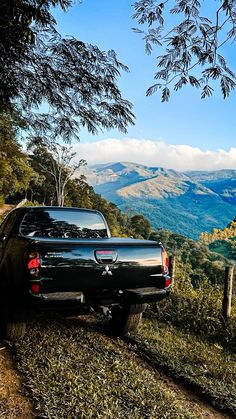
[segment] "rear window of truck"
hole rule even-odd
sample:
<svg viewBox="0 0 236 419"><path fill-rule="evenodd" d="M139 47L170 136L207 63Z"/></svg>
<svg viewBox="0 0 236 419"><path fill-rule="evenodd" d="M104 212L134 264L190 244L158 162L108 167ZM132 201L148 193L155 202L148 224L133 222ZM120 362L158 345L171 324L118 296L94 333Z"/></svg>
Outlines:
<svg viewBox="0 0 236 419"><path fill-rule="evenodd" d="M86 211L72 211L68 210L64 211L58 210L39 210L35 211L31 211L27 212L22 220L19 231L23 236L45 238L62 238L66 239L77 238L107 238L108 236L107 229L103 219L98 213Z"/></svg>

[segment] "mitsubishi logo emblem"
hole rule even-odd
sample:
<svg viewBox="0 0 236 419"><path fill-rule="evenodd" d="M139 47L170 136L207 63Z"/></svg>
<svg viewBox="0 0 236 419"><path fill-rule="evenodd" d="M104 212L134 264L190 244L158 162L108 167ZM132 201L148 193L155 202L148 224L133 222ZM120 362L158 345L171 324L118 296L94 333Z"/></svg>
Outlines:
<svg viewBox="0 0 236 419"><path fill-rule="evenodd" d="M108 275L112 275L112 273L109 269L109 268L108 264L105 268L106 269L102 272L102 276Z"/></svg>

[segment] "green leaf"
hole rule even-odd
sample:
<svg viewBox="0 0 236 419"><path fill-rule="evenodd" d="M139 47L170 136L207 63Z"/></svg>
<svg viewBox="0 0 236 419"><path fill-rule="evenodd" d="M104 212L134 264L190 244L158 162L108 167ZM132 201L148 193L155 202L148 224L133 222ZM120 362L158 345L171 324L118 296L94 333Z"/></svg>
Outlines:
<svg viewBox="0 0 236 419"><path fill-rule="evenodd" d="M162 102L168 102L169 100L170 95L170 91L169 88L165 87L162 92Z"/></svg>

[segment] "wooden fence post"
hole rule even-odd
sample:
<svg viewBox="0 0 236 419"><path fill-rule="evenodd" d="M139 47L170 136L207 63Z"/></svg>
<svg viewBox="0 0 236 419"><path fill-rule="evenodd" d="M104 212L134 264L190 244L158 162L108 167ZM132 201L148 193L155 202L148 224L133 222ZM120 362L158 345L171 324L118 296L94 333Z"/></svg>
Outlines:
<svg viewBox="0 0 236 419"><path fill-rule="evenodd" d="M233 266L226 266L225 269L225 275L224 288L224 292L222 308L222 313L224 318L229 318L231 314L232 299L233 285L233 278L234 270Z"/></svg>
<svg viewBox="0 0 236 419"><path fill-rule="evenodd" d="M170 276L172 279L172 286L174 285L175 273L175 256L173 255L172 254L169 258L169 272Z"/></svg>

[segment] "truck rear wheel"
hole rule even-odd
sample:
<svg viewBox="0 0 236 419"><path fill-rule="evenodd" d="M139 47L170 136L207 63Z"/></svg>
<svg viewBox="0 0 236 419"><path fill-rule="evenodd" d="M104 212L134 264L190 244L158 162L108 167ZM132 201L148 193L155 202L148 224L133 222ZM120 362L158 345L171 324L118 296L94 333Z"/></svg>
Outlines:
<svg viewBox="0 0 236 419"><path fill-rule="evenodd" d="M1 281L0 282L0 339L4 340L4 339L12 341L16 341L23 337L25 333L26 329L26 322L21 321L17 322L13 321L10 307L12 306L9 296L10 292L9 291L9 284L5 270L0 272Z"/></svg>
<svg viewBox="0 0 236 419"><path fill-rule="evenodd" d="M0 307L0 340L4 340L6 336L6 324L5 313L2 309L2 307Z"/></svg>
<svg viewBox="0 0 236 419"><path fill-rule="evenodd" d="M12 322L7 322L6 326L6 330L5 335L6 335L6 339L14 342L18 340L23 337L26 331L26 322L18 322L20 323Z"/></svg>
<svg viewBox="0 0 236 419"><path fill-rule="evenodd" d="M114 307L112 311L112 317L110 321L110 325L112 333L120 336L124 336L128 333L136 330L140 323L142 318L142 314L146 307L144 304L140 304L136 305L134 304L127 307Z"/></svg>
<svg viewBox="0 0 236 419"><path fill-rule="evenodd" d="M6 332L7 318L6 299L6 287L4 282L5 278L5 276L3 276L3 272L1 270L0 275L0 340L4 340L6 337Z"/></svg>

